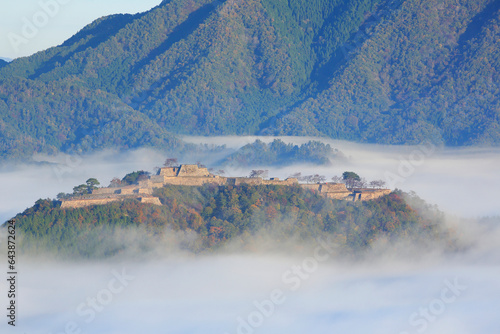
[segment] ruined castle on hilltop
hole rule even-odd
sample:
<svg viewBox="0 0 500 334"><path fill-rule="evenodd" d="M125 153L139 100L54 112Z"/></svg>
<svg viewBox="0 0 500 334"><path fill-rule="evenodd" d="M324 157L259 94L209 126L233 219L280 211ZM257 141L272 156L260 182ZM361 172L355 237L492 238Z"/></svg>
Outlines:
<svg viewBox="0 0 500 334"><path fill-rule="evenodd" d="M157 175L150 176L148 179L139 181L137 185L132 185L120 187L107 187L94 189L91 194L85 195L77 198L62 200L61 208L77 208L95 205L101 205L117 201L122 201L126 199L136 199L143 203L148 203L158 205L162 205L158 197L153 196L153 189L163 187L164 185L201 186L205 184L215 184L221 186L227 185L236 186L244 184L253 185L281 185L285 186L298 185L304 188L316 191L326 197L339 200L360 201L372 200L388 194L392 191L388 189L347 189L345 184L341 183L331 183L299 184L298 178L288 178L284 180L277 178L272 178L268 180L258 177L253 178L245 177L226 177L215 175L210 173L207 168L196 165L182 165L177 167L164 167L160 169Z"/></svg>

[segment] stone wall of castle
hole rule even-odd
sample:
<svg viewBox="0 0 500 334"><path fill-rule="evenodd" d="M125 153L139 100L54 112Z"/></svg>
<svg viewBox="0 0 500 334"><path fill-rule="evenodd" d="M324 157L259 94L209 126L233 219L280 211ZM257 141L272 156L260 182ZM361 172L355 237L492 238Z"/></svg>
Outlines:
<svg viewBox="0 0 500 334"><path fill-rule="evenodd" d="M139 200L142 204L143 203L158 205L162 205L159 198L157 197L143 197L139 198Z"/></svg>
<svg viewBox="0 0 500 334"><path fill-rule="evenodd" d="M122 200L120 198L116 197L109 197L107 198L89 198L77 200L66 200L62 201L61 208L79 208L96 205L104 205L113 202Z"/></svg>
<svg viewBox="0 0 500 334"><path fill-rule="evenodd" d="M151 195L153 191L152 187L148 187L148 188L145 187L143 188L135 186L130 186L126 187L123 187L116 190L114 194L119 195L126 195L143 194L147 194Z"/></svg>
<svg viewBox="0 0 500 334"><path fill-rule="evenodd" d="M262 178L258 177L254 178L242 177L230 177L228 178L227 179L227 185L229 185L238 186L243 184L254 185L263 185Z"/></svg>
<svg viewBox="0 0 500 334"><path fill-rule="evenodd" d="M92 191L92 194L97 195L105 195L114 194L118 192L119 190L119 188L97 188Z"/></svg>
<svg viewBox="0 0 500 334"><path fill-rule="evenodd" d="M373 200L390 194L392 190L388 189L368 189L370 190L365 190L361 192L360 196L358 196L357 200L365 201L369 200Z"/></svg>
<svg viewBox="0 0 500 334"><path fill-rule="evenodd" d="M207 168L203 167L199 167L196 165L181 165L181 166L177 175L179 177L183 177L187 176L192 177L207 177L211 176Z"/></svg>
<svg viewBox="0 0 500 334"><path fill-rule="evenodd" d="M349 192L345 184L341 183L326 183L320 185L320 189L319 189L321 193L332 193L345 192Z"/></svg>
<svg viewBox="0 0 500 334"><path fill-rule="evenodd" d="M318 184L299 184L302 188L319 192L321 194L326 197L339 200L344 200L348 199L352 195L352 191L350 191L346 188L345 184L339 183L328 183L322 184L316 183Z"/></svg>
<svg viewBox="0 0 500 334"><path fill-rule="evenodd" d="M319 192L320 190L321 185L319 184L300 184L301 187L307 189L317 191Z"/></svg>
<svg viewBox="0 0 500 334"><path fill-rule="evenodd" d="M159 175L165 177L187 177L185 176L194 177L207 177L211 176L207 168L203 167L199 167L198 165L182 165L179 167L164 167L160 169Z"/></svg>
<svg viewBox="0 0 500 334"><path fill-rule="evenodd" d="M159 175L163 177L176 177L179 171L179 167L164 167L160 169Z"/></svg>
<svg viewBox="0 0 500 334"><path fill-rule="evenodd" d="M318 183L314 184L302 184L300 185L301 187L306 189L313 190L323 193L330 193L347 192L352 193L346 188L345 184L341 183L327 183L319 184L321 183Z"/></svg>
<svg viewBox="0 0 500 334"><path fill-rule="evenodd" d="M324 196L328 198L339 200L354 200L353 193L348 191L346 192L335 192L323 193Z"/></svg>
<svg viewBox="0 0 500 334"><path fill-rule="evenodd" d="M155 197L147 195L142 197L130 196L114 196L104 197L86 198L70 200L66 200L62 201L61 208L81 208L89 206L99 205L103 205L114 202L121 201L128 199L136 199L143 203L159 205L162 205L158 197Z"/></svg>
<svg viewBox="0 0 500 334"><path fill-rule="evenodd" d="M162 186L168 184L174 185L191 186L201 186L209 183L221 185L225 185L228 179L221 177L217 176L205 177L192 177L186 176L188 177L165 177Z"/></svg>
<svg viewBox="0 0 500 334"><path fill-rule="evenodd" d="M288 178L284 180L281 180L277 178L273 178L269 180L263 180L263 184L266 185L283 185L290 186L296 184L298 184L298 179L294 178Z"/></svg>
<svg viewBox="0 0 500 334"><path fill-rule="evenodd" d="M358 201L362 201L373 200L382 197L391 193L391 189L357 189L353 191L346 188L345 184L339 183L327 183L323 184L301 184L300 186L303 188L316 191L328 198L339 200Z"/></svg>
<svg viewBox="0 0 500 334"><path fill-rule="evenodd" d="M128 198L135 198L144 203L149 203L157 205L161 205L158 198L151 196L154 188L159 188L167 184L185 186L202 186L205 184L227 185L238 186L243 184L254 185L279 185L290 186L299 184L297 179L295 178L290 178L283 180L276 178L265 180L259 177L254 178L242 177L224 177L213 175L205 168L201 168L196 165L182 165L179 167L165 167L160 169L158 175L152 176L148 179L139 181L137 185L112 188L101 188L95 189L89 197L76 200L67 200L62 203L62 208L73 207L81 207L93 205L100 205ZM318 184L300 184L301 187L307 189L316 191L329 198L341 200L363 201L375 199L381 197L390 193L391 191L387 189L376 190L372 189L360 189L353 191L346 188L345 184L328 183ZM143 197L133 197L141 195Z"/></svg>

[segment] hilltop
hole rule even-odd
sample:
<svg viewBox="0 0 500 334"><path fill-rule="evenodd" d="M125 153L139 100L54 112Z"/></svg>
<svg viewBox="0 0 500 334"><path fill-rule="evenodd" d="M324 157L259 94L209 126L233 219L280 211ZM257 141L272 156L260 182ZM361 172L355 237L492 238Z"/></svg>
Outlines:
<svg viewBox="0 0 500 334"><path fill-rule="evenodd" d="M262 177L265 171L254 171L253 177L226 177L212 174L207 168L196 165L181 165L177 167L161 167L156 175L150 176L143 172L132 173L137 181L132 184L121 185L116 182L105 188L98 188L94 186L98 181L90 178L85 186L75 187L75 194L61 196L62 201L61 208L76 208L99 205L104 205L112 202L136 199L143 203L149 203L157 205L163 205L158 197L152 196L155 191L167 185L177 185L189 187L197 187L205 185L224 186L232 186L251 185L255 186L266 185L297 187L312 190L328 198L352 201L363 201L376 199L387 195L392 191L388 189L355 187L351 186L348 190L345 183L328 183L319 181L320 176L315 183L299 184L298 178L292 177L282 180L278 178L266 179Z"/></svg>
<svg viewBox="0 0 500 334"><path fill-rule="evenodd" d="M448 145L496 145L500 144L499 107L499 1L489 0L297 0L285 2L275 0L223 1L197 0L173 0L162 2L150 11L134 15L113 15L96 20L59 46L4 64L0 69L0 155L5 156L24 156L33 152L86 151L107 147L125 148L146 146L167 147L179 145L174 135L284 134L324 136L355 141L395 144L419 143L425 139Z"/></svg>
<svg viewBox="0 0 500 334"><path fill-rule="evenodd" d="M96 196L107 196L113 200L83 205L63 205L75 201L85 201L85 196L61 201L46 199L37 201L34 206L15 216L19 239L18 244L21 251L39 254L49 251L64 257L110 257L133 250L134 254L156 251L155 247L166 248L175 248L196 253L212 252L232 243L237 243L250 250L263 240L272 240L277 248L281 242L293 241L296 250L318 238L325 240L340 254L351 255L367 250L382 240L394 240L403 239L418 242L428 242L448 240L448 233L442 224L441 214L433 207L416 198L397 191L391 193L387 192L371 200L354 200L350 192L343 193L344 199L336 198L340 193L331 184L324 192L319 184L304 186L290 179L286 181L237 178L224 179L205 175L207 170L189 165L178 167L165 167L156 177L146 178L144 173L132 173L127 177L135 184L131 187L92 188L98 181L90 178L87 183ZM151 194L145 194L140 186L161 178L166 182L160 186L146 190ZM155 198L155 201L137 201L137 198ZM208 178L216 179L220 183L206 182ZM181 176L186 171L198 174ZM409 205L409 199L416 204L415 208ZM119 190L114 198L113 190ZM133 193L137 189L141 194ZM98 198L86 198L92 201Z"/></svg>

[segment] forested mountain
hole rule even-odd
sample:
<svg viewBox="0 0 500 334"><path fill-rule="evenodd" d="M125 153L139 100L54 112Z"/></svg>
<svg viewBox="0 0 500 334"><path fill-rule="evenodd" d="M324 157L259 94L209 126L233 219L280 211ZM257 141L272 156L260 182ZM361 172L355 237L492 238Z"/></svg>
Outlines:
<svg viewBox="0 0 500 334"><path fill-rule="evenodd" d="M500 1L461 1L431 0L426 1L406 1L392 7L390 12L376 15L375 19L382 17L380 21L368 21L346 46L344 50L348 55L348 62L336 72L328 87L314 98L302 103L277 122L278 133L311 133L316 131L332 137L383 143L417 143L426 138L449 145L486 144L500 144L499 118L500 114L499 92L500 46Z"/></svg>
<svg viewBox="0 0 500 334"><path fill-rule="evenodd" d="M166 146L176 142L170 133L204 135L251 134L320 135L357 141L385 143L413 143L428 139L449 145L500 144L499 111L499 2L492 0L242 0L215 1L207 0L166 0L150 11L134 15L113 15L96 20L59 46L0 66L0 107L1 155L21 155L34 151L87 150L108 146L131 147L145 145Z"/></svg>
<svg viewBox="0 0 500 334"><path fill-rule="evenodd" d="M317 141L310 141L301 145L287 144L277 138L272 142L267 144L258 139L254 143L248 144L223 159L218 163L222 167L230 166L235 167L246 167L287 166L297 164L331 165L333 161L344 160L346 159L342 152L332 148L330 145Z"/></svg>
<svg viewBox="0 0 500 334"><path fill-rule="evenodd" d="M451 234L442 223L442 214L434 208L416 197L409 198L415 206L410 206L406 194L399 192L369 202L351 202L325 198L318 193L296 186L227 186L205 185L201 187L192 187L168 185L156 190L154 194L160 198L162 205L143 204L133 200L77 209L62 209L59 202L50 200L38 200L34 206L15 216L17 229L20 240L18 244L21 251L38 253L51 250L61 256L105 257L112 256L131 248L134 252L153 251L158 241L167 248L175 244L184 249L195 252L213 251L231 242L240 242L244 244L261 243L265 235L275 247L290 240L299 241L298 249L316 238L328 239L342 254L355 254L369 249L375 243L383 239L391 243L400 240L429 243L452 242ZM141 235L138 239L127 237L127 231L133 235Z"/></svg>

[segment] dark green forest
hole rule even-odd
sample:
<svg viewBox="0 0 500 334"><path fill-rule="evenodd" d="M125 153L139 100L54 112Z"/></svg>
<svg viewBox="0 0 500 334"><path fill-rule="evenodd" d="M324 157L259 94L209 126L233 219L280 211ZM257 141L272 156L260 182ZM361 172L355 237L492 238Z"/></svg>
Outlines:
<svg viewBox="0 0 500 334"><path fill-rule="evenodd" d="M327 144L317 141L310 141L302 145L286 144L282 140L276 139L267 144L260 140L256 140L254 143L248 144L242 147L222 160L218 164L222 166L238 166L242 167L255 166L273 166L277 167L298 164L331 165L333 161L345 159L345 157L341 152Z"/></svg>
<svg viewBox="0 0 500 334"><path fill-rule="evenodd" d="M114 15L97 19L59 46L0 65L0 156L5 157L24 157L36 152L86 152L105 147L173 147L181 145L174 135L313 135L368 143L413 144L427 140L451 146L470 145L498 145L500 141L499 67L500 2L492 0L253 0L244 1L169 0L144 13Z"/></svg>
<svg viewBox="0 0 500 334"><path fill-rule="evenodd" d="M66 257L107 257L116 255L133 246L119 238L120 232L129 229L152 239L164 237L178 232L197 236L181 242L179 248L196 253L213 252L233 241L248 242L265 236L272 239L275 244L295 239L297 247L318 237L328 237L343 254L353 254L368 250L375 241L384 238L394 241L404 238L413 241L440 242L452 239L442 225L442 214L436 209L414 196L410 198L419 211L408 205L408 195L398 191L373 201L361 202L352 202L328 199L315 192L296 186L226 186L206 185L202 187L189 187L168 185L155 190L154 195L160 198L162 206L143 204L134 200L76 209L61 209L58 201L47 199L39 199L34 206L15 216L18 234L20 238L19 247L25 253L38 253L51 252ZM139 245L144 252L153 247L148 242Z"/></svg>

